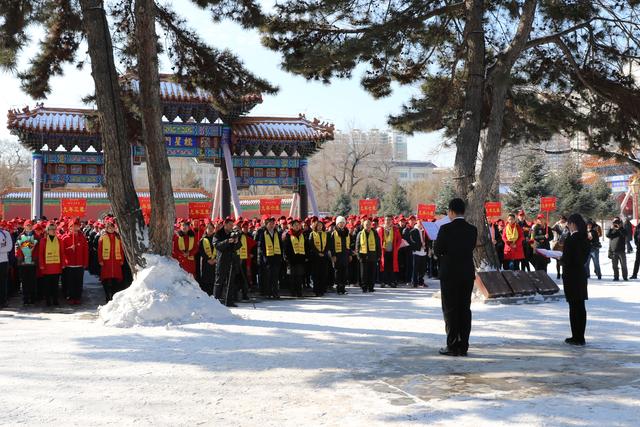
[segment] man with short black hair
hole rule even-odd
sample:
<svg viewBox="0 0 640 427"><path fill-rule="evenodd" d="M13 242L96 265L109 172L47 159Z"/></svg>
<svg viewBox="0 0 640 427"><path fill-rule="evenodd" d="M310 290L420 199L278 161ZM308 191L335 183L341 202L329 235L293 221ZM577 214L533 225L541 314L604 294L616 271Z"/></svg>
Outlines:
<svg viewBox="0 0 640 427"><path fill-rule="evenodd" d="M440 267L441 301L447 336L447 345L439 351L441 355L454 356L466 356L468 350L472 316L470 308L471 298L475 277L475 270L473 255L477 240L477 228L466 221L464 217L465 209L465 203L462 199L454 198L449 202L448 216L451 221L440 228L434 247L434 251L440 260Z"/></svg>

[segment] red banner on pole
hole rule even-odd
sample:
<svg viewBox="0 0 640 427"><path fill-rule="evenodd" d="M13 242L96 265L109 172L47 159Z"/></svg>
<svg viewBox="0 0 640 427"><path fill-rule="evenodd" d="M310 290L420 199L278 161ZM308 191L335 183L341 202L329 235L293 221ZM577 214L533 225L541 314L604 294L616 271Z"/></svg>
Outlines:
<svg viewBox="0 0 640 427"><path fill-rule="evenodd" d="M281 215L281 199L260 199L260 215Z"/></svg>
<svg viewBox="0 0 640 427"><path fill-rule="evenodd" d="M557 197L541 197L540 202L540 211L543 212L551 212L556 210Z"/></svg>
<svg viewBox="0 0 640 427"><path fill-rule="evenodd" d="M211 216L212 205L211 202L188 202L189 219L199 219L210 218Z"/></svg>
<svg viewBox="0 0 640 427"><path fill-rule="evenodd" d="M150 218L151 210L151 206L150 197L139 197L139 202L142 213L145 218Z"/></svg>
<svg viewBox="0 0 640 427"><path fill-rule="evenodd" d="M487 218L499 218L502 216L501 207L501 202L486 202L485 205L486 214Z"/></svg>
<svg viewBox="0 0 640 427"><path fill-rule="evenodd" d="M60 199L61 215L63 217L84 217L86 213L86 199Z"/></svg>
<svg viewBox="0 0 640 427"><path fill-rule="evenodd" d="M417 204L417 215L419 220L425 221L429 221L435 218L436 204Z"/></svg>
<svg viewBox="0 0 640 427"><path fill-rule="evenodd" d="M378 199L364 199L359 201L359 211L360 215L377 215L378 211Z"/></svg>

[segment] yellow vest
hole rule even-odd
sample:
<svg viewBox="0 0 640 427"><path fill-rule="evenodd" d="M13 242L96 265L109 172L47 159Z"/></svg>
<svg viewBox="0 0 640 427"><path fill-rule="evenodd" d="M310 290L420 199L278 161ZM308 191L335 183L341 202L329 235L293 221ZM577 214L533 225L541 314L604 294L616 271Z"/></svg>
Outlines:
<svg viewBox="0 0 640 427"><path fill-rule="evenodd" d="M180 251L183 252L187 250L185 247L185 241L184 236L182 236L178 235L178 246ZM195 237L193 236L189 236L189 241L188 252L192 251L195 244ZM188 258L189 260L193 260L195 256L189 255Z"/></svg>
<svg viewBox="0 0 640 427"><path fill-rule="evenodd" d="M45 264L57 264L61 262L60 249L60 243L58 238L54 236L53 242L48 235L44 238L46 239L45 248Z"/></svg>
<svg viewBox="0 0 640 427"><path fill-rule="evenodd" d="M215 247L211 245L211 244L208 238L204 237L202 240L204 252L209 259L212 259L217 257L217 252Z"/></svg>
<svg viewBox="0 0 640 427"><path fill-rule="evenodd" d="M342 241L340 236L337 230L336 229L333 233L334 243L334 249L336 254L342 252ZM350 246L350 236L351 235L347 234L346 238L346 242L347 250Z"/></svg>
<svg viewBox="0 0 640 427"><path fill-rule="evenodd" d="M376 249L375 244L375 240L374 233L373 228L369 233L368 240L366 237L366 233L363 229L360 234L360 242L359 253L366 254L371 251L371 252L375 252Z"/></svg>
<svg viewBox="0 0 640 427"><path fill-rule="evenodd" d="M299 233L301 234L297 237L293 236L295 235L290 235L291 240L294 253L294 254L299 255L305 255L305 246L304 233Z"/></svg>
<svg viewBox="0 0 640 427"><path fill-rule="evenodd" d="M324 251L326 247L327 233L323 231L319 232L312 232L311 234L313 239L314 245L319 253Z"/></svg>
<svg viewBox="0 0 640 427"><path fill-rule="evenodd" d="M242 246L237 250L237 254L238 254L241 260L246 260L248 257L248 251L247 240L246 235L242 234L240 238L240 239Z"/></svg>
<svg viewBox="0 0 640 427"><path fill-rule="evenodd" d="M102 259L107 260L111 259L111 244L108 232L100 237L102 244ZM119 238L115 235L115 260L122 260L121 243Z"/></svg>
<svg viewBox="0 0 640 427"><path fill-rule="evenodd" d="M272 240L271 236L270 236L268 231L265 230L264 235L265 240L266 256L268 257L276 255L281 255L281 251L279 239L277 237ZM275 231L274 234L275 237Z"/></svg>

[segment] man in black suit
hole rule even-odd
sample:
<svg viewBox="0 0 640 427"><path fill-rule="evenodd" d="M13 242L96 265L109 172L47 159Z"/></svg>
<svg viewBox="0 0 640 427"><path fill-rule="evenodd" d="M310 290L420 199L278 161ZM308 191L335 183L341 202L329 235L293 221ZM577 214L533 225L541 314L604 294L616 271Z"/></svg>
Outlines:
<svg viewBox="0 0 640 427"><path fill-rule="evenodd" d="M433 250L440 260L440 267L441 301L447 336L447 346L439 351L441 355L454 356L466 356L468 351L472 317L470 308L471 298L475 277L475 268L473 258L473 251L476 247L477 235L477 228L464 220L465 204L462 199L456 198L450 201L448 208L448 215L451 221L440 228Z"/></svg>

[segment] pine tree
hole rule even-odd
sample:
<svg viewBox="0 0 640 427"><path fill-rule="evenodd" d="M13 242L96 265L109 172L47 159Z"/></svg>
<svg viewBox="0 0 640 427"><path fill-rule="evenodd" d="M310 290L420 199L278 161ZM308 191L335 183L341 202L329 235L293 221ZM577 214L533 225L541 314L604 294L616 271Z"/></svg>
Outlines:
<svg viewBox="0 0 640 427"><path fill-rule="evenodd" d="M589 187L585 187L582 181L582 170L573 163L568 162L559 170L552 174L550 179L552 192L557 198L557 209L555 214L568 216L574 213L578 213L586 217L590 217L597 208L598 203L594 194Z"/></svg>
<svg viewBox="0 0 640 427"><path fill-rule="evenodd" d="M285 0L276 4L275 11L262 26L264 45L283 54L282 68L307 78L327 82L335 78L351 77L356 70L363 70L361 85L375 97L385 97L392 93L395 84L421 87L420 93L410 98L399 114L390 117L390 124L406 132L444 130L447 136L456 139L455 180L457 194L469 201L469 220L479 227L482 246L476 253L476 264L498 264L489 236L483 206L495 180L500 148L505 141L547 141L550 135L566 129L591 133L607 143L619 136L621 141L639 141L640 127L629 112L640 111L636 87L625 65L640 54L639 22L635 17L640 7L636 0L604 2L545 2L534 0L515 2L487 2L476 0L461 2L405 1ZM475 168L481 131L486 131L482 147L482 162L478 175Z"/></svg>
<svg viewBox="0 0 640 427"><path fill-rule="evenodd" d="M381 207L380 212L383 215L390 215L409 214L411 210L407 196L407 193L404 187L396 180L392 185L390 190L385 193L381 201Z"/></svg>
<svg viewBox="0 0 640 427"><path fill-rule="evenodd" d="M360 195L360 199L376 199L381 200L384 195L384 191L380 187L368 181Z"/></svg>
<svg viewBox="0 0 640 427"><path fill-rule="evenodd" d="M213 94L212 104L226 117L241 109L244 97L276 92L277 88L248 71L234 54L227 50L221 51L206 44L167 3L161 4L148 0L117 0L106 5L103 0L48 0L40 2L0 1L0 68L15 72L18 67L20 54L29 42L28 31L31 26L43 25L46 35L26 68L17 72L23 90L35 99L45 98L51 92L50 79L63 74L65 63L83 67L84 54L78 55L82 39L86 40L95 86L95 100L101 115L102 140L105 157L107 189L118 219L127 259L134 270L145 263L142 254L145 250L144 225L130 171L120 167L129 163L130 141L127 134L138 135L147 147L149 183L153 208L149 235L150 251L163 255L170 255L174 216L173 193L170 180L166 178L169 168L161 136L159 84L157 56L160 49L173 61L175 78L189 90L199 87ZM193 0L199 7L212 13L214 22L229 18L247 28L260 26L264 18L258 3L252 0ZM121 68L131 69L139 77L140 96L135 101L121 95L116 72L114 54L121 62ZM125 122L123 105L129 108L129 121ZM112 39L109 22L116 28Z"/></svg>
<svg viewBox="0 0 640 427"><path fill-rule="evenodd" d="M344 193L340 193L336 199L331 211L333 215L340 215L345 216L349 215L352 209L350 197Z"/></svg>
<svg viewBox="0 0 640 427"><path fill-rule="evenodd" d="M590 187L590 191L596 202L596 206L592 214L591 218L597 220L609 218L619 213L619 210L611 189L605 180L599 177Z"/></svg>
<svg viewBox="0 0 640 427"><path fill-rule="evenodd" d="M540 197L549 196L551 191L545 165L542 159L534 157L523 161L520 165L521 173L511 187L510 191L504 198L504 207L506 212L514 212L523 208L529 218L539 213L540 203Z"/></svg>
<svg viewBox="0 0 640 427"><path fill-rule="evenodd" d="M448 178L444 180L439 193L436 199L436 214L447 215L449 202L456 197L456 193L454 185L452 179Z"/></svg>

